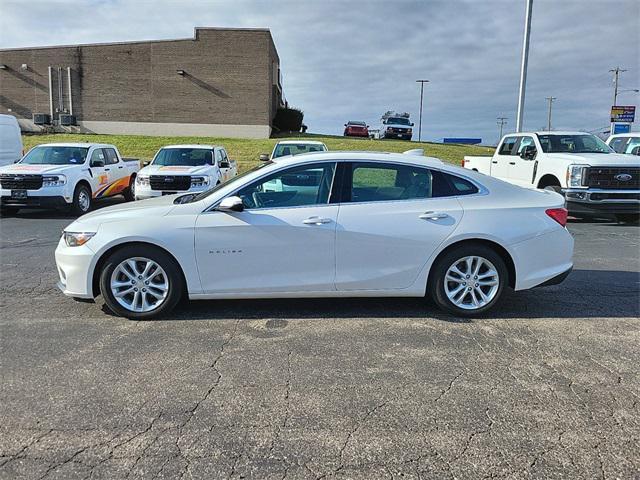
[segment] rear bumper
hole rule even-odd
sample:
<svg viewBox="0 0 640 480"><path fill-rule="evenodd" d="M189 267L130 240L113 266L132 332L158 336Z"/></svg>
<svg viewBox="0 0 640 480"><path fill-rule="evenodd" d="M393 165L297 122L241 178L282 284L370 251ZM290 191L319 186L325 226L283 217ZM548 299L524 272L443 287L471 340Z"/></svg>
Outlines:
<svg viewBox="0 0 640 480"><path fill-rule="evenodd" d="M640 213L640 190L616 190L594 189L563 189L569 212L573 214L611 214Z"/></svg>
<svg viewBox="0 0 640 480"><path fill-rule="evenodd" d="M549 286L556 285L561 283L569 276L573 269L573 267L570 267L570 268L563 272L536 286L536 288L539 287Z"/></svg>

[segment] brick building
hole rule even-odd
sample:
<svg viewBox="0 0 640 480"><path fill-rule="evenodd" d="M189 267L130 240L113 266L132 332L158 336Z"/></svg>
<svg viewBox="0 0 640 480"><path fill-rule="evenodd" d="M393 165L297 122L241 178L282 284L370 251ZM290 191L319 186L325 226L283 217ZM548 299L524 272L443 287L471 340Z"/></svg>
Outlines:
<svg viewBox="0 0 640 480"><path fill-rule="evenodd" d="M189 135L260 138L268 138L276 110L284 101L278 55L269 29L196 28L193 39L168 40L9 49L0 49L0 113L8 113L17 117L24 131L56 130L114 134Z"/></svg>

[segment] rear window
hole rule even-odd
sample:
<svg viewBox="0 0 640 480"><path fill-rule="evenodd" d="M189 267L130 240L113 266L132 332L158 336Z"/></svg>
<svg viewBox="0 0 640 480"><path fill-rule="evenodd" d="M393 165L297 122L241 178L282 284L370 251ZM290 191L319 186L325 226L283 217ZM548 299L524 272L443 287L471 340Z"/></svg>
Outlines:
<svg viewBox="0 0 640 480"><path fill-rule="evenodd" d="M471 182L458 176L438 171L434 171L433 192L433 197L439 197L458 196L474 194L479 192L478 187Z"/></svg>

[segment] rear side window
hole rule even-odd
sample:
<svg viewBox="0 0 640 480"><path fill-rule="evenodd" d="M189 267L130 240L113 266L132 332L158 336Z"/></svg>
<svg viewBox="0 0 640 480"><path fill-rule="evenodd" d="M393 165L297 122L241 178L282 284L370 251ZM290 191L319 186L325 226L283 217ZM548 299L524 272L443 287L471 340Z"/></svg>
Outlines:
<svg viewBox="0 0 640 480"><path fill-rule="evenodd" d="M352 163L351 172L350 197L347 201L356 202L388 201L428 198L432 197L432 174L430 170L423 168L404 165L372 163Z"/></svg>
<svg viewBox="0 0 640 480"><path fill-rule="evenodd" d="M114 149L109 148L105 148L104 151L106 156L106 160L105 164L114 164L118 163L118 158L116 153Z"/></svg>
<svg viewBox="0 0 640 480"><path fill-rule="evenodd" d="M499 150L499 155L513 155L514 153L513 154L514 147L518 139L518 137L506 137Z"/></svg>
<svg viewBox="0 0 640 480"><path fill-rule="evenodd" d="M458 176L438 171L433 171L433 197L442 197L468 195L478 193L479 191L478 187L471 182Z"/></svg>

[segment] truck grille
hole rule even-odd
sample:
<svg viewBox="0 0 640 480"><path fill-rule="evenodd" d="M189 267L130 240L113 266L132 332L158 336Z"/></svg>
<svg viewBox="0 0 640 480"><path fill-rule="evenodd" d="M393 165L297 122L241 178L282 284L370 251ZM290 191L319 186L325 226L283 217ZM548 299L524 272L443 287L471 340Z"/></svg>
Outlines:
<svg viewBox="0 0 640 480"><path fill-rule="evenodd" d="M173 176L153 175L150 178L150 185L152 190L171 191L181 191L188 190L191 186L191 177L184 175Z"/></svg>
<svg viewBox="0 0 640 480"><path fill-rule="evenodd" d="M0 183L4 189L17 189L36 190L41 188L43 183L43 179L42 175L2 174L0 177Z"/></svg>
<svg viewBox="0 0 640 480"><path fill-rule="evenodd" d="M587 186L593 188L616 189L640 189L640 168L636 167L589 167L587 177Z"/></svg>

